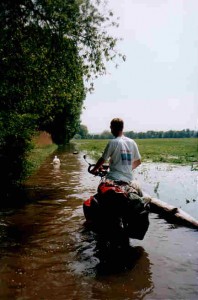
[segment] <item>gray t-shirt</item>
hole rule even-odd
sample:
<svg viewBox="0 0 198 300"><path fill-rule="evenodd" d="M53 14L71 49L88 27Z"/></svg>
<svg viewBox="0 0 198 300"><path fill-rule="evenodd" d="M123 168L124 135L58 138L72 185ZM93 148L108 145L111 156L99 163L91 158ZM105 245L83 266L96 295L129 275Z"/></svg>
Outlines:
<svg viewBox="0 0 198 300"><path fill-rule="evenodd" d="M102 156L103 160L108 160L110 157L110 171L105 178L113 180L119 180L127 182L130 182L133 178L132 169L132 165L133 161L135 161L141 159L141 158L137 145L134 140L131 139L124 136L122 136L114 139L110 141L109 142L106 147Z"/></svg>

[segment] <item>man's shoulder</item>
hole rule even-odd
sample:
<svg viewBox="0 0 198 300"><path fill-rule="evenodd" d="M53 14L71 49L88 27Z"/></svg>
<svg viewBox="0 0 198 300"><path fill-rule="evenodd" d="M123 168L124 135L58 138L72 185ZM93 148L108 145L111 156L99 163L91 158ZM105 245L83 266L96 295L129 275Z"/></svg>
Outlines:
<svg viewBox="0 0 198 300"><path fill-rule="evenodd" d="M116 146L122 142L122 139L119 137L115 137L117 138L110 139L108 143L108 146L111 147L118 147Z"/></svg>
<svg viewBox="0 0 198 300"><path fill-rule="evenodd" d="M123 139L127 140L132 141L132 139L128 137L123 135Z"/></svg>
<svg viewBox="0 0 198 300"><path fill-rule="evenodd" d="M133 146L131 147L136 147L137 146L136 142L132 139L128 137L124 136L124 140L126 144L127 142L127 144Z"/></svg>
<svg viewBox="0 0 198 300"><path fill-rule="evenodd" d="M117 143L118 142L118 138L113 138L109 140L109 143L114 144L112 143Z"/></svg>
<svg viewBox="0 0 198 300"><path fill-rule="evenodd" d="M118 145L117 144L125 142L133 144L136 142L132 139L123 135L124 136L114 138L109 140L108 144L114 145Z"/></svg>
<svg viewBox="0 0 198 300"><path fill-rule="evenodd" d="M117 143L116 140L117 139L112 138L114 139L110 139L107 143L106 147L108 148L113 146Z"/></svg>
<svg viewBox="0 0 198 300"><path fill-rule="evenodd" d="M128 137L124 136L123 135L123 139L128 142L133 143L134 143L134 140Z"/></svg>

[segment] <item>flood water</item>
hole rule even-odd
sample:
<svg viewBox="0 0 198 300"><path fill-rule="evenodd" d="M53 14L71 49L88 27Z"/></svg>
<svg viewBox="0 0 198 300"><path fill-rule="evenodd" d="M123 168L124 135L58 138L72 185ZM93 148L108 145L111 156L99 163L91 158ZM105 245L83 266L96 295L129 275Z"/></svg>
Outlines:
<svg viewBox="0 0 198 300"><path fill-rule="evenodd" d="M176 207L180 208L189 214L193 217L198 220L198 171L192 171L190 165L185 166L175 165L164 163L142 163L135 171L135 177L139 182L144 190L151 196L162 200Z"/></svg>
<svg viewBox="0 0 198 300"><path fill-rule="evenodd" d="M58 300L67 299L77 300L134 299L198 299L198 233L193 229L168 223L154 214L150 213L150 226L143 241L130 240L130 248L123 250L105 253L99 248L94 234L85 230L82 202L96 191L99 179L87 173L87 166L80 153L75 155L72 148L56 152L61 161L60 168L54 168L52 164L52 156L48 158L36 174L27 181L27 191L30 202L16 209L10 208L5 209L0 212L0 300L15 299L21 300L32 299ZM156 191L156 182L148 178L144 187L155 191L164 195L168 192L163 190L161 180ZM187 196L195 209L198 201L194 201L194 193ZM136 174L141 180L147 171L143 172L141 168ZM186 204L186 194L180 202ZM198 176L192 172L192 176ZM179 197L176 193L175 199Z"/></svg>

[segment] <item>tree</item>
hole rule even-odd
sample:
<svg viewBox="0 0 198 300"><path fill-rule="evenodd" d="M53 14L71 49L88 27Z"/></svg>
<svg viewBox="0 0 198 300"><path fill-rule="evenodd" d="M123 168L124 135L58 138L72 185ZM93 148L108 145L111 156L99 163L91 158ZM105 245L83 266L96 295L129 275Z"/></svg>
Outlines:
<svg viewBox="0 0 198 300"><path fill-rule="evenodd" d="M112 139L112 133L110 131L106 130L105 130L101 133L100 138L105 139Z"/></svg>
<svg viewBox="0 0 198 300"><path fill-rule="evenodd" d="M84 99L87 91L93 89L93 78L105 73L105 62L114 58L116 54L115 48L117 40L109 35L106 26L117 26L113 19L112 12L108 12L106 16L101 13L100 8L101 1L83 0L1 0L0 5L0 112L0 150L3 160L6 156L10 163L10 167L7 171L7 178L11 178L15 182L20 181L25 170L24 166L29 149L32 135L37 130L45 130L51 133L53 140L58 144L66 144L75 133L80 123L80 116ZM18 166L19 173L13 173L14 166ZM19 157L13 154L19 148ZM84 86L87 81L89 85Z"/></svg>
<svg viewBox="0 0 198 300"><path fill-rule="evenodd" d="M79 129L77 132L77 134L79 134L82 139L86 139L88 135L88 129L86 125L80 124Z"/></svg>

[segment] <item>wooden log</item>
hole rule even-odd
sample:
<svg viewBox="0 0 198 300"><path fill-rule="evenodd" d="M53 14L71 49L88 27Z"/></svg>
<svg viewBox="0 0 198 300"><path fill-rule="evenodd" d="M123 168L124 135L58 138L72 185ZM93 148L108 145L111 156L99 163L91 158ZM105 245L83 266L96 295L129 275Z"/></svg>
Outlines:
<svg viewBox="0 0 198 300"><path fill-rule="evenodd" d="M173 223L184 225L193 228L198 229L198 221L187 213L181 209L167 203L159 199L155 198L152 197L145 193L143 193L143 195L145 202L149 202L150 204L150 210L151 212L159 214L160 217L166 219L168 222Z"/></svg>

